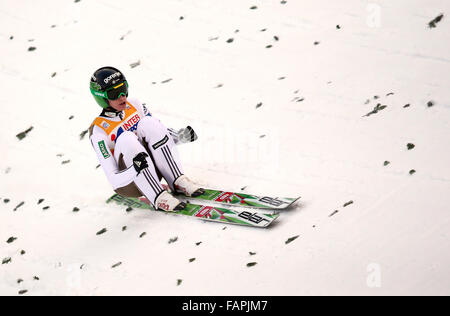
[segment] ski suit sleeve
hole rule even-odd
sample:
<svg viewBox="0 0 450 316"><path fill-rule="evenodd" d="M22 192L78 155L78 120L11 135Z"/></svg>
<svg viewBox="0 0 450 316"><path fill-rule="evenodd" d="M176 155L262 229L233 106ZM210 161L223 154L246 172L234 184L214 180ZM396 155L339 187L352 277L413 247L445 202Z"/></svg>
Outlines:
<svg viewBox="0 0 450 316"><path fill-rule="evenodd" d="M96 153L101 166L108 180L112 186L114 190L119 188L124 187L129 184L134 180L136 176L136 172L133 166L131 166L125 170L119 171L117 163L113 155L107 146L106 136L99 133L93 133L91 137L90 136L91 143Z"/></svg>

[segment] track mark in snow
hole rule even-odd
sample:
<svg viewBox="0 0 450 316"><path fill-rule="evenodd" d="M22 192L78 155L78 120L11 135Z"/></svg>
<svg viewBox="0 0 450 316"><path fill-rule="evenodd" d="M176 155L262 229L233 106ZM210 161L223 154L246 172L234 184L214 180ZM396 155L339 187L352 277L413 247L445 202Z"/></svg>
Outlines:
<svg viewBox="0 0 450 316"><path fill-rule="evenodd" d="M342 206L345 207L354 203L352 200L347 202Z"/></svg>
<svg viewBox="0 0 450 316"><path fill-rule="evenodd" d="M439 23L442 19L444 15L445 14L441 14L439 15L428 23L428 27L431 28L435 28L437 23Z"/></svg>
<svg viewBox="0 0 450 316"><path fill-rule="evenodd" d="M121 263L123 262L119 262L111 266L112 270L113 269L123 264Z"/></svg>
<svg viewBox="0 0 450 316"><path fill-rule="evenodd" d="M340 211L336 210L334 212L329 215L329 217L331 217L338 213ZM314 226L313 225L313 227L314 227Z"/></svg>
<svg viewBox="0 0 450 316"><path fill-rule="evenodd" d="M33 131L33 126L31 126L31 127L24 131L17 134L16 137L20 140L24 139L28 134L32 129Z"/></svg>
<svg viewBox="0 0 450 316"><path fill-rule="evenodd" d="M107 230L108 229L104 228L103 229L97 232L96 235L101 235L107 232Z"/></svg>
<svg viewBox="0 0 450 316"><path fill-rule="evenodd" d="M11 257L6 257L8 258L4 258L2 261L2 266L4 264L8 264L12 262L12 261Z"/></svg>
<svg viewBox="0 0 450 316"><path fill-rule="evenodd" d="M124 35L123 34L120 38L120 40L124 40L126 36L130 34L131 32L131 30L129 31Z"/></svg>
<svg viewBox="0 0 450 316"><path fill-rule="evenodd" d="M367 117L371 115L375 114L384 109L388 106L387 105L383 105L380 103L378 103L371 112L368 113L363 116L363 117Z"/></svg>
<svg viewBox="0 0 450 316"><path fill-rule="evenodd" d="M288 238L285 242L285 244L289 244L290 243L299 237L299 235L296 236Z"/></svg>
<svg viewBox="0 0 450 316"><path fill-rule="evenodd" d="M88 131L89 130L85 130L81 132L79 136L81 141L82 140L83 140Z"/></svg>
<svg viewBox="0 0 450 316"><path fill-rule="evenodd" d="M22 201L23 202L21 202L15 207L13 211L18 211L16 210L25 204L26 203Z"/></svg>
<svg viewBox="0 0 450 316"><path fill-rule="evenodd" d="M139 59L138 61L130 64L130 67L133 68L134 68L140 65L141 63Z"/></svg>

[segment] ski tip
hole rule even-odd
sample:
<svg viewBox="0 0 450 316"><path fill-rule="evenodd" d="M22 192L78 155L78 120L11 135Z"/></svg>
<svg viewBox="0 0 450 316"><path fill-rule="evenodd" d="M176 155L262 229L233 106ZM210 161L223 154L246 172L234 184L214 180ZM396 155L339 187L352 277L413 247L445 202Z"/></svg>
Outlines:
<svg viewBox="0 0 450 316"><path fill-rule="evenodd" d="M292 198L293 197L287 198L281 198L285 200L290 200L292 204L293 203L297 201L297 200L301 198L301 196L296 197Z"/></svg>
<svg viewBox="0 0 450 316"><path fill-rule="evenodd" d="M297 196L299 197L295 198L289 206L293 206L295 204L300 200L301 196Z"/></svg>
<svg viewBox="0 0 450 316"><path fill-rule="evenodd" d="M270 214L264 214L265 216L270 217L270 221L265 222L265 224L259 227L263 228L267 228L273 224L278 218L280 215L280 213L276 211Z"/></svg>
<svg viewBox="0 0 450 316"><path fill-rule="evenodd" d="M284 205L281 205L277 207L273 207L272 209L277 211L289 209L293 207L298 201L301 197L299 196L300 197L292 198L281 198L285 201L289 201L290 202L285 202Z"/></svg>

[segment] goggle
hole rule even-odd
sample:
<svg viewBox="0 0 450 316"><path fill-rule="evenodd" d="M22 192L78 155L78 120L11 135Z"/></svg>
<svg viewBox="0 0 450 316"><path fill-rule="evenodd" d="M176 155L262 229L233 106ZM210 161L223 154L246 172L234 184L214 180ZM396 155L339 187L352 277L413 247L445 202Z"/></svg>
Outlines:
<svg viewBox="0 0 450 316"><path fill-rule="evenodd" d="M115 100L119 99L122 95L124 96L128 96L128 85L127 81L125 81L115 86L110 88L103 92L90 90L96 95L99 96L106 98L110 100Z"/></svg>

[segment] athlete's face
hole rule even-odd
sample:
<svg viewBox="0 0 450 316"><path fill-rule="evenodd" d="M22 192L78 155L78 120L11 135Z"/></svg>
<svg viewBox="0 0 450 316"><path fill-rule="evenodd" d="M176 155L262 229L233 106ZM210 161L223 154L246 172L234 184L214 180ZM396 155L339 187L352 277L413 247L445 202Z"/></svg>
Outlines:
<svg viewBox="0 0 450 316"><path fill-rule="evenodd" d="M127 97L123 95L116 100L107 100L109 101L109 105L117 111L122 111L126 109L127 101Z"/></svg>

